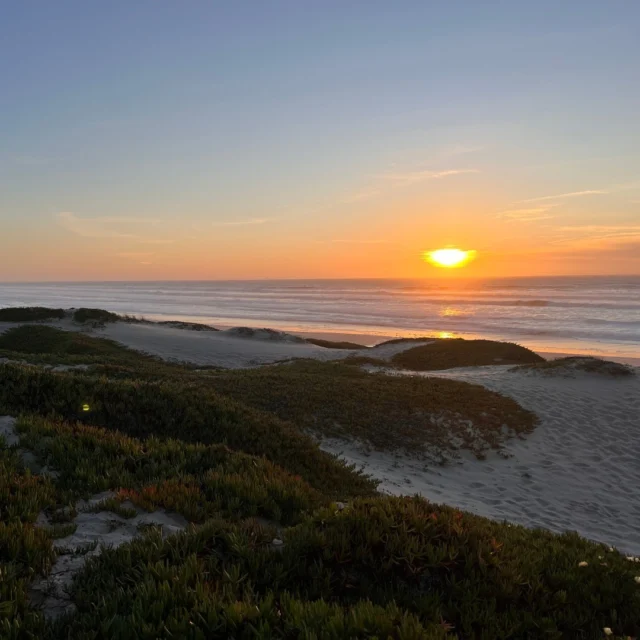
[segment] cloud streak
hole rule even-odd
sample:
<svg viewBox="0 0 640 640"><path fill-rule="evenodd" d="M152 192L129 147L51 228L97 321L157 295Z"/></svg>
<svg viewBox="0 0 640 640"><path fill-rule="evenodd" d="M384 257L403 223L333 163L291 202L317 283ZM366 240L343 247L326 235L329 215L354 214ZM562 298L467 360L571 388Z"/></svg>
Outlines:
<svg viewBox="0 0 640 640"><path fill-rule="evenodd" d="M260 225L269 223L277 220L277 218L250 218L250 219L235 221L216 221L212 222L212 226L230 227L239 226L243 226Z"/></svg>
<svg viewBox="0 0 640 640"><path fill-rule="evenodd" d="M129 240L145 244L171 244L174 240L149 237L146 233L146 227L160 222L156 219L119 216L98 217L92 218L78 216L70 212L62 212L55 215L58 224L73 234L84 238Z"/></svg>
<svg viewBox="0 0 640 640"><path fill-rule="evenodd" d="M524 222L522 223L555 218L547 212L560 205L556 204L549 204L541 206L530 208L517 209L501 212L497 217L502 218L509 222Z"/></svg>
<svg viewBox="0 0 640 640"><path fill-rule="evenodd" d="M334 239L329 242L336 244L364 244L368 245L391 244L396 244L387 240L371 239L373 240L361 239Z"/></svg>
<svg viewBox="0 0 640 640"><path fill-rule="evenodd" d="M476 174L480 171L476 169L453 169L437 171L426 170L401 173L382 174L381 178L395 186L402 187L429 180L436 180L448 177L467 174Z"/></svg>
<svg viewBox="0 0 640 640"><path fill-rule="evenodd" d="M433 170L426 170L412 171L401 173L387 173L376 176L375 182L370 187L362 189L344 198L342 202L346 204L356 203L368 200L384 193L391 188L398 188L407 187L422 182L467 174L476 174L481 172L477 169L469 168L463 169L452 169L435 171Z"/></svg>
<svg viewBox="0 0 640 640"><path fill-rule="evenodd" d="M610 193L610 191L604 190L584 190L582 191L572 192L560 194L539 197L518 201L521 203L527 203L540 202L559 199L573 198L594 195L605 195Z"/></svg>

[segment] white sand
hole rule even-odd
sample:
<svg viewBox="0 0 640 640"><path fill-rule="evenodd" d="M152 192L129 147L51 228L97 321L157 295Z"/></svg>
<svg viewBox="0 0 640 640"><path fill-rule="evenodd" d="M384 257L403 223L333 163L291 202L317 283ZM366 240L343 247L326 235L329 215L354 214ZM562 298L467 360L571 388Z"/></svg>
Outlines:
<svg viewBox="0 0 640 640"><path fill-rule="evenodd" d="M170 360L185 362L203 366L216 366L226 368L241 368L288 360L295 358L311 358L329 360L340 357L341 353L306 343L284 339L280 341L265 337L243 337L227 332L211 332L189 331L164 326L140 324L114 323L93 332L92 335L105 337L115 340L128 347Z"/></svg>
<svg viewBox="0 0 640 640"><path fill-rule="evenodd" d="M41 608L47 617L56 617L72 608L68 590L76 573L82 569L87 558L100 554L104 547L116 548L140 536L145 526L155 526L161 528L163 538L183 531L189 525L181 515L159 510L149 513L135 507L132 503L126 501L120 506L135 509L137 515L132 518L124 518L117 514L107 511L92 512L85 510L116 494L105 492L94 496L87 501L80 501L75 505L79 513L72 522L78 527L72 535L54 541L54 547L60 552L48 577L37 580L30 586L30 598L33 604ZM50 526L44 514L40 514L37 526Z"/></svg>
<svg viewBox="0 0 640 640"><path fill-rule="evenodd" d="M420 494L435 502L448 504L494 519L511 521L530 527L542 527L556 531L575 530L585 537L610 544L630 553L640 554L640 376L621 379L609 379L597 375L580 374L572 378L552 378L511 371L509 366L489 366L413 375L434 375L477 383L511 397L540 416L541 422L534 433L521 440L513 438L504 445L510 456L507 460L493 453L485 462L466 455L459 463L425 470L424 464L409 458L383 454L365 455L360 448L337 442L324 442L323 448L357 464L381 481L380 489L393 495Z"/></svg>

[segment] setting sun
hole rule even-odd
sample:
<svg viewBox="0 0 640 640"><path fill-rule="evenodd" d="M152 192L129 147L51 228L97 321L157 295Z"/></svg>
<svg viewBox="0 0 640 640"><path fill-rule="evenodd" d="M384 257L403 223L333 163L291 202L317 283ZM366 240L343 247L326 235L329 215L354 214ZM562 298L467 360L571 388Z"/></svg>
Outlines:
<svg viewBox="0 0 640 640"><path fill-rule="evenodd" d="M464 266L474 259L476 254L474 250L465 251L455 248L447 248L426 252L424 255L425 260L438 267L452 268L456 268Z"/></svg>

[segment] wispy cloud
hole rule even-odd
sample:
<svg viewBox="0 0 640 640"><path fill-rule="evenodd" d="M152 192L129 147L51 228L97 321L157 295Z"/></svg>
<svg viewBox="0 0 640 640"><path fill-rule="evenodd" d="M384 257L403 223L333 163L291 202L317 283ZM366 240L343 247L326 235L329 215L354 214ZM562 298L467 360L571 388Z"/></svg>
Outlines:
<svg viewBox="0 0 640 640"><path fill-rule="evenodd" d="M155 219L120 216L96 217L80 217L70 212L61 212L56 215L57 223L73 234L87 238L107 238L129 240L144 244L171 244L174 240L148 236L147 230L149 226L157 224L159 220Z"/></svg>
<svg viewBox="0 0 640 640"><path fill-rule="evenodd" d="M366 244L370 245L383 244L396 244L390 241L382 239L334 239L329 242L336 244Z"/></svg>
<svg viewBox="0 0 640 640"><path fill-rule="evenodd" d="M380 177L394 186L408 186L417 183L429 180L437 180L442 178L466 174L475 174L480 172L476 169L451 169L449 170L442 170L438 171L426 170L415 171L403 173L396 173L384 174Z"/></svg>
<svg viewBox="0 0 640 640"><path fill-rule="evenodd" d="M228 227L237 226L260 225L269 223L277 220L277 218L252 218L248 219L235 221L216 221L212 222L212 226L223 226Z"/></svg>
<svg viewBox="0 0 640 640"><path fill-rule="evenodd" d="M120 252L116 254L117 257L128 258L134 260L140 260L149 258L154 256L156 252Z"/></svg>
<svg viewBox="0 0 640 640"><path fill-rule="evenodd" d="M567 245L584 248L593 247L601 247L619 243L640 242L640 225L603 225L569 225L557 228L559 236L550 242L556 245Z"/></svg>
<svg viewBox="0 0 640 640"><path fill-rule="evenodd" d="M499 213L497 217L502 218L510 222L529 222L548 219L555 217L548 213L553 208L560 206L556 203L536 207L510 210Z"/></svg>
<svg viewBox="0 0 640 640"><path fill-rule="evenodd" d="M381 189L364 189L344 198L343 203L354 203L364 201L373 198L381 193Z"/></svg>
<svg viewBox="0 0 640 640"><path fill-rule="evenodd" d="M406 187L419 183L431 180L436 180L466 174L477 174L480 170L469 168L464 169L430 170L420 170L414 171L386 173L375 176L370 186L361 189L343 198L342 202L348 204L360 202L368 200L380 195L391 189Z"/></svg>
<svg viewBox="0 0 640 640"><path fill-rule="evenodd" d="M561 199L571 198L594 195L605 195L611 192L607 190L585 190L581 191L538 197L518 201L521 203L529 203L538 202Z"/></svg>

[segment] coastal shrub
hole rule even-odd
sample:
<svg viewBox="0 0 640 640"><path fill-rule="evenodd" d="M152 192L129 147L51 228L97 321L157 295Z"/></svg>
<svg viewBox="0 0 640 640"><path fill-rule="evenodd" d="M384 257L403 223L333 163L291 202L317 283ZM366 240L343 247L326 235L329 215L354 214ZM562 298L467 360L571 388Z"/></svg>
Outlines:
<svg viewBox="0 0 640 640"><path fill-rule="evenodd" d="M220 330L210 325L201 323L178 321L159 321L155 324L176 328L188 330L198 331L215 332Z"/></svg>
<svg viewBox="0 0 640 640"><path fill-rule="evenodd" d="M546 375L570 375L578 372L601 375L607 377L627 377L635 375L635 371L631 366L595 357L577 356L568 357L560 358L538 363L514 367L513 371L527 371L540 373Z"/></svg>
<svg viewBox="0 0 640 640"><path fill-rule="evenodd" d="M435 341L429 344L418 346L394 355L391 360L393 364L410 370L419 371L439 370L460 367L491 365L523 364L545 362L543 358L527 348L511 343L481 340L448 339Z"/></svg>
<svg viewBox="0 0 640 640"><path fill-rule="evenodd" d="M35 575L46 573L52 565L55 555L49 535L33 525L40 510L50 503L53 498L54 490L48 479L32 475L25 470L17 453L4 447L0 437L0 637L21 638L24 629L30 629L33 637L38 637L37 632L43 630L43 621L40 615L29 608L28 595L28 585Z"/></svg>
<svg viewBox="0 0 640 640"><path fill-rule="evenodd" d="M117 322L121 319L121 315L101 309L87 308L79 308L74 310L73 317L74 321L81 324L88 323L104 324L107 323Z"/></svg>
<svg viewBox="0 0 640 640"><path fill-rule="evenodd" d="M427 454L438 459L443 455L454 455L459 448L469 449L480 455L489 448L497 448L512 433L527 433L533 430L537 420L534 414L523 409L513 400L481 386L447 379L371 374L342 363L326 363L314 361L296 361L291 363L245 370L211 372L205 382L220 393L257 408L274 414L320 436L360 441L377 450L408 450L415 454Z"/></svg>
<svg viewBox="0 0 640 640"><path fill-rule="evenodd" d="M46 354L57 356L90 356L90 361L101 361L105 359L114 359L120 362L126 362L157 361L153 358L129 349L109 339L92 337L80 332L67 331L44 325L22 325L11 329L0 335L0 350L11 352L15 354L27 354L31 355Z"/></svg>
<svg viewBox="0 0 640 640"><path fill-rule="evenodd" d="M55 373L28 366L0 363L0 407L9 412L28 412L56 415L66 420L82 420L93 425L118 430L130 436L143 439L153 436L163 439L178 438L186 442L209 444L219 443L253 455L263 456L295 475L300 475L315 488L337 497L372 494L375 484L370 479L318 448L316 444L292 425L276 417L242 405L211 390L168 382L149 383L127 380L114 380L76 373Z"/></svg>
<svg viewBox="0 0 640 640"><path fill-rule="evenodd" d="M63 319L66 314L65 310L59 309L40 307L10 307L6 308L0 308L0 322L27 322L55 320Z"/></svg>
<svg viewBox="0 0 640 640"><path fill-rule="evenodd" d="M320 339L310 338L306 338L306 342L318 346L331 349L339 349L356 350L365 349L368 348L364 345L356 343L345 341L332 341Z"/></svg>
<svg viewBox="0 0 640 640"><path fill-rule="evenodd" d="M622 637L640 632L640 587L635 583L636 564L601 545L588 542L573 534L558 535L494 522L414 498L385 497L354 501L343 509L326 508L283 533L284 545L275 550L269 531L253 522L234 524L212 520L201 528L161 541L157 532L90 559L73 584L72 596L78 612L55 623L56 637L80 637L103 621L102 633L131 639L145 629L151 637L179 636L186 631L193 637L329 637L357 637L428 638L599 638L606 626Z"/></svg>
<svg viewBox="0 0 640 640"><path fill-rule="evenodd" d="M21 446L35 453L41 462L56 471L55 487L60 492L76 495L94 494L109 490L120 491L119 499L129 499L149 510L161 507L177 511L192 521L201 522L213 516L238 517L244 518L258 516L269 518L288 524L299 518L301 513L312 510L328 501L299 477L295 477L265 459L233 451L222 445L187 444L178 440L162 440L152 437L142 441L114 431L76 423L70 424L34 416L25 416L17 421L16 430L20 435ZM23 506L31 505L13 489L14 501ZM51 496L44 496L35 510L30 507L30 513L37 513ZM32 483L41 478L31 476Z"/></svg>
<svg viewBox="0 0 640 640"><path fill-rule="evenodd" d="M374 346L379 347L385 345L403 344L407 343L408 344L419 342L427 342L425 341L433 342L439 339L432 336L423 336L421 337L417 337L407 338L409 337L390 339L379 343Z"/></svg>

